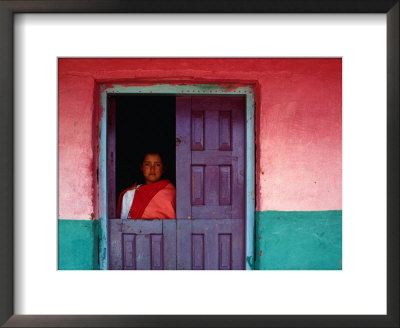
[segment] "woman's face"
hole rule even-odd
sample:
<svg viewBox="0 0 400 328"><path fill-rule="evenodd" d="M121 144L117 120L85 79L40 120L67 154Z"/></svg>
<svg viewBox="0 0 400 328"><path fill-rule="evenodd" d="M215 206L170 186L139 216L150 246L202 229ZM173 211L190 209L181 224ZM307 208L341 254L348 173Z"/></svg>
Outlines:
<svg viewBox="0 0 400 328"><path fill-rule="evenodd" d="M145 157L143 162L141 166L141 170L145 179L145 183L148 184L154 183L158 181L161 177L164 172L163 164L160 155L156 154L147 154Z"/></svg>

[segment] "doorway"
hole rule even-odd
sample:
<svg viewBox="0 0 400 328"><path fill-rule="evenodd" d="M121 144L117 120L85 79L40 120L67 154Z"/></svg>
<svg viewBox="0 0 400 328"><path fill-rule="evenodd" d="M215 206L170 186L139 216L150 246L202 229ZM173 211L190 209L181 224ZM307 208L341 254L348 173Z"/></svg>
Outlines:
<svg viewBox="0 0 400 328"><path fill-rule="evenodd" d="M109 140L109 161L115 157L115 162L107 164L110 170L108 181L108 218L114 218L116 205L120 193L141 179L141 173L139 168L144 152L156 152L162 154L165 170L164 176L175 185L175 96L163 95L111 95L108 102L114 110L108 111L108 134L113 140Z"/></svg>
<svg viewBox="0 0 400 328"><path fill-rule="evenodd" d="M108 215L101 217L101 227L100 256L102 269L238 269L252 269L254 221L254 143L254 96L251 88L243 87L228 91L214 90L219 86L204 86L200 89L190 85L196 95L189 95L179 86L125 87L112 85L101 93L101 102L103 109L100 124L100 131L107 127L107 137L113 134L109 124L114 121L114 126L124 127L125 132L115 131L114 141L138 139L145 147L153 146L156 137L146 134L146 126L163 117L158 129L162 130L162 125L172 127L175 120L176 129L164 130L163 134L170 137L165 138L163 148L169 150L169 166L173 167L176 159L176 177L169 178L177 184L177 220L121 220L116 220ZM112 170L100 164L99 208L105 209L110 202L110 197L104 197ZM136 158L131 158L132 154L121 155L118 144L113 146L116 151L115 169L129 171L130 164L116 163L122 161L133 163ZM156 247L140 251L148 257L147 263L133 263L138 244L136 238L141 239L140 248L145 244ZM125 187L121 181L127 179L134 179L133 173L115 173L115 194ZM101 144L107 144L109 151L109 142L101 133L99 162L110 163ZM147 122L132 132L132 127L137 127L131 120ZM119 234L119 241L107 240L114 233ZM171 263L171 256L165 253L174 249L176 253ZM118 247L120 254L112 259L110 256ZM241 109L232 111L232 106L236 101ZM130 113L133 107L143 109L138 113ZM163 255L167 255L169 263L165 263ZM206 249L212 242L214 250ZM148 136L144 145L142 136ZM155 90L168 92L160 92L155 96ZM105 170L108 176L104 179ZM201 91L206 95L198 95ZM107 99L115 99L108 103ZM241 152L238 157L237 148ZM147 230L147 238L143 233ZM212 236L209 231L215 232Z"/></svg>

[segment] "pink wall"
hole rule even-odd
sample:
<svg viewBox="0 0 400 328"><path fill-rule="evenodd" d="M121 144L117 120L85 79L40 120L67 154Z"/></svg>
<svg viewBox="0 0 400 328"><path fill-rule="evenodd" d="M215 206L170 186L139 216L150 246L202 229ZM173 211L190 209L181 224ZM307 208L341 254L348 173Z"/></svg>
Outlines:
<svg viewBox="0 0 400 328"><path fill-rule="evenodd" d="M63 74L60 70L59 81L59 101L58 120L59 138L58 142L59 190L59 218L68 219L90 219L93 212L93 160L92 133L93 97L94 81L92 77L69 74Z"/></svg>
<svg viewBox="0 0 400 328"><path fill-rule="evenodd" d="M257 210L326 210L341 209L341 59L59 59L59 219L90 219L95 210L94 180L95 154L93 140L96 133L92 128L97 121L97 94L96 83L111 82L118 84L148 85L154 83L196 83L253 85L256 92L256 128L257 158L256 162Z"/></svg>

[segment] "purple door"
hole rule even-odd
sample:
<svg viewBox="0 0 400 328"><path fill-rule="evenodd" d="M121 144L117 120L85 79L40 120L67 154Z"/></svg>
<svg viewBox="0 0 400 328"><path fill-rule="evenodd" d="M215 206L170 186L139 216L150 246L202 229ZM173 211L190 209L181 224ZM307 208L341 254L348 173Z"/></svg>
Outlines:
<svg viewBox="0 0 400 328"><path fill-rule="evenodd" d="M184 96L176 98L176 131L177 135L176 162L177 210L177 269L196 269L215 270L244 269L245 186L244 181L245 168L244 127L245 97L216 97Z"/></svg>

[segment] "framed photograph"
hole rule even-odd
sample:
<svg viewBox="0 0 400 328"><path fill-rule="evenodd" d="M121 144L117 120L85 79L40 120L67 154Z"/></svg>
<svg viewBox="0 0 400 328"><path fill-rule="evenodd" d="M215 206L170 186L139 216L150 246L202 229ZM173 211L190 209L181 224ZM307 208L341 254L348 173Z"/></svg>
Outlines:
<svg viewBox="0 0 400 328"><path fill-rule="evenodd" d="M1 127L1 238L0 323L5 326L197 326L359 326L398 326L398 204L399 112L398 91L399 1L304 2L267 2L195 3L183 6L183 2L97 1L81 4L68 1L0 1L1 39Z"/></svg>

